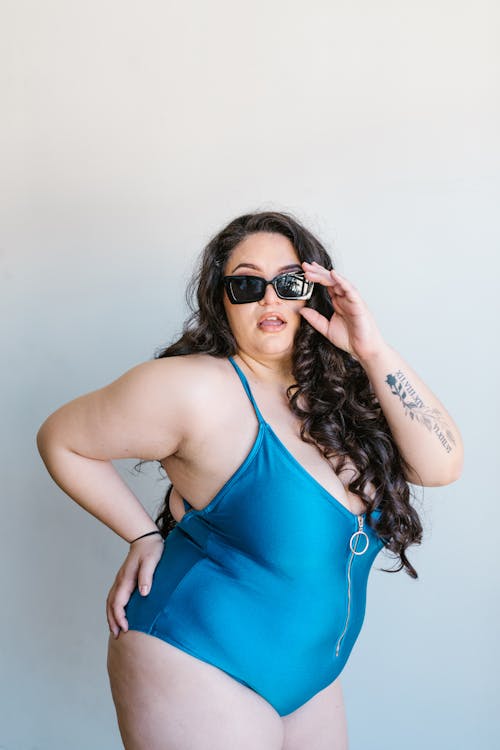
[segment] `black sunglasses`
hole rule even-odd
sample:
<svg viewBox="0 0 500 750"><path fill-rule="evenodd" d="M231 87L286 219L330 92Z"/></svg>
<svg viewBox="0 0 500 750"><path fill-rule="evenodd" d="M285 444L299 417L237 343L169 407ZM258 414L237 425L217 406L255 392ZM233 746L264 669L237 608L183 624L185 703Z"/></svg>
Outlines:
<svg viewBox="0 0 500 750"><path fill-rule="evenodd" d="M240 304L259 301L263 298L268 284L272 285L278 297L287 300L305 300L310 298L315 284L307 280L303 272L286 272L278 275L269 281L259 276L245 275L231 275L223 277L223 282L231 304Z"/></svg>

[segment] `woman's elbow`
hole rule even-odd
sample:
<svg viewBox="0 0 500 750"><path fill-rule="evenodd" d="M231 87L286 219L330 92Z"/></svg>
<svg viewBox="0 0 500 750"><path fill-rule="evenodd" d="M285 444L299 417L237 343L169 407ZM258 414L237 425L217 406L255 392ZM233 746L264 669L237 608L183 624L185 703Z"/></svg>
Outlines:
<svg viewBox="0 0 500 750"><path fill-rule="evenodd" d="M42 455L44 440L44 434L43 427L43 423L38 430L36 434L36 443L39 454Z"/></svg>
<svg viewBox="0 0 500 750"><path fill-rule="evenodd" d="M425 486L445 486L454 483L461 477L463 469L463 460L457 461L437 472L424 483Z"/></svg>
<svg viewBox="0 0 500 750"><path fill-rule="evenodd" d="M446 476L446 480L442 484L450 484L458 480L462 475L464 463L464 453L463 444L460 438L452 453L447 467Z"/></svg>
<svg viewBox="0 0 500 750"><path fill-rule="evenodd" d="M457 454L454 458L434 466L427 465L425 470L417 471L412 466L406 475L407 482L426 487L443 486L454 483L461 477L463 470L463 454L461 451L460 455Z"/></svg>
<svg viewBox="0 0 500 750"><path fill-rule="evenodd" d="M448 470L437 478L432 484L426 486L443 486L451 484L457 481L461 477L463 468L462 462L453 467L448 469Z"/></svg>
<svg viewBox="0 0 500 750"><path fill-rule="evenodd" d="M51 417L48 417L42 424L39 428L36 434L36 443L38 452L43 459L50 445L54 439L54 431L50 429L49 421Z"/></svg>

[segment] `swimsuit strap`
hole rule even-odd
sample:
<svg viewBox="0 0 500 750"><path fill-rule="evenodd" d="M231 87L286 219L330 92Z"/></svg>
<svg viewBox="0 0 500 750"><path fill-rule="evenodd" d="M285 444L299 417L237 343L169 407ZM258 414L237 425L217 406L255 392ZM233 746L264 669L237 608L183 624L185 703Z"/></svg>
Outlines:
<svg viewBox="0 0 500 750"><path fill-rule="evenodd" d="M246 377L240 368L230 355L229 360L235 369L252 404L259 422L259 424L265 424L265 421L257 405L252 393Z"/></svg>

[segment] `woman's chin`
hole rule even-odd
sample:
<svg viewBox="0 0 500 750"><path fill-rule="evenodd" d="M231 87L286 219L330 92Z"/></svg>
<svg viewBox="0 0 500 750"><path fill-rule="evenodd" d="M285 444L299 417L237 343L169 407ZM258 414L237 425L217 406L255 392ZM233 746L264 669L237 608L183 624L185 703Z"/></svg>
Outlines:
<svg viewBox="0 0 500 750"><path fill-rule="evenodd" d="M256 342L252 348L256 353L267 355L271 355L275 357L289 357L293 350L293 340L288 336L280 336L275 334L259 338L259 342Z"/></svg>

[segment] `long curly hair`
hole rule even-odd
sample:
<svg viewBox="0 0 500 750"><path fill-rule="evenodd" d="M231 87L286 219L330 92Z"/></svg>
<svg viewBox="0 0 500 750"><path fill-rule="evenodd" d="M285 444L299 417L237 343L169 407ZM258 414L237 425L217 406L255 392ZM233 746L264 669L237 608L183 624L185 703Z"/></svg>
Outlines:
<svg viewBox="0 0 500 750"><path fill-rule="evenodd" d="M410 502L411 492L404 475L410 467L401 455L365 371L354 357L333 345L303 319L295 336L292 360L292 372L295 382L286 390L290 408L300 421L301 440L315 445L336 472L340 473L346 464L354 465L355 470L347 488L366 503L366 521L384 541L385 549L394 554L398 566L384 572L397 572L403 569L414 579L418 574L405 554L410 544L421 544L422 526L417 512ZM254 232L280 233L289 239L301 261L316 261L329 270L333 267L332 260L320 241L290 213L272 211L247 213L236 218L209 240L201 255L199 266L188 285L186 297L191 313L184 324L180 338L170 345L156 352L154 359L198 353L227 358L237 353L237 345L227 320L223 304L223 278L227 262L235 246ZM316 283L312 296L307 304L329 319L334 312L326 288ZM155 522L164 536L177 524L169 509L170 485ZM376 523L371 514L378 507L380 516Z"/></svg>

